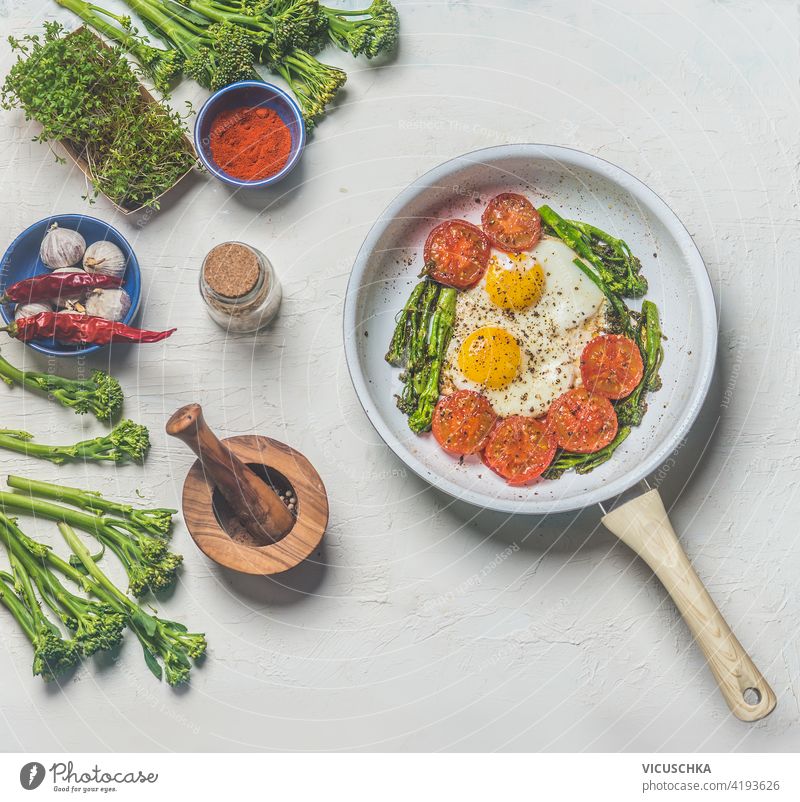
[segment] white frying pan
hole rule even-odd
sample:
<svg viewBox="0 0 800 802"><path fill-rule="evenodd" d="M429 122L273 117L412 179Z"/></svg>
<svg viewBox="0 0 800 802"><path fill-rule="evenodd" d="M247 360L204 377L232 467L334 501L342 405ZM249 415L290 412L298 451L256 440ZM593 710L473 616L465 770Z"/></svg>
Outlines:
<svg viewBox="0 0 800 802"><path fill-rule="evenodd" d="M675 451L694 422L708 391L716 355L717 320L710 282L701 257L684 226L664 202L644 184L620 168L597 157L564 147L528 144L486 148L449 161L424 174L393 201L371 229L357 257L348 286L344 312L344 336L347 361L354 387L366 414L384 441L408 467L441 491L478 506L507 513L542 514L579 509L615 497L645 479ZM566 218L585 220L625 240L641 259L650 287L647 297L659 306L666 340L662 390L649 396L649 413L607 463L587 475L568 473L556 481L542 481L526 487L511 488L474 458L461 463L445 454L431 438L414 436L393 400L400 387L398 372L383 360L397 316L418 277L424 240L437 221L457 216L477 222L487 201L501 191L523 192L537 205L546 202ZM701 648L732 712L743 721L755 721L769 714L777 704L774 693L728 627L679 545L657 490L651 490L603 515L602 523L646 561L669 592Z"/></svg>

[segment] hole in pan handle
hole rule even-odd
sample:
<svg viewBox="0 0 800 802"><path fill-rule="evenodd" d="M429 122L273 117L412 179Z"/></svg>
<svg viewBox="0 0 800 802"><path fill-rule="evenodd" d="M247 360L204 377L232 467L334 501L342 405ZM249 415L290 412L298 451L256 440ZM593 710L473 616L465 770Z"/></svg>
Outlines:
<svg viewBox="0 0 800 802"><path fill-rule="evenodd" d="M731 630L685 554L670 523L658 490L650 490L604 514L602 523L646 562L667 590L702 651L724 697L733 714L742 721L751 722L764 718L776 707L776 697L769 685Z"/></svg>

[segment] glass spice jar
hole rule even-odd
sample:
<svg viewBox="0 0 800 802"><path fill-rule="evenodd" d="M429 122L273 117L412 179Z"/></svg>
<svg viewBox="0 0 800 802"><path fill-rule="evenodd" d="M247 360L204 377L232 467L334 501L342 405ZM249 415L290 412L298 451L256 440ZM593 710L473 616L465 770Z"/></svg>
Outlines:
<svg viewBox="0 0 800 802"><path fill-rule="evenodd" d="M225 242L214 247L205 257L200 273L200 291L212 319L226 330L236 333L253 333L267 325L276 316L282 297L281 287L271 263L263 253L241 242Z"/></svg>

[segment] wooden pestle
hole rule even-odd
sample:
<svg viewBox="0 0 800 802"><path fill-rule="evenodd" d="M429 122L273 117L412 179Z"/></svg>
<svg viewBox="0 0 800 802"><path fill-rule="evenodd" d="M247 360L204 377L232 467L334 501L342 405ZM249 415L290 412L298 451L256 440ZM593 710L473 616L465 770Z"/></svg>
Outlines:
<svg viewBox="0 0 800 802"><path fill-rule="evenodd" d="M271 543L280 539L288 533L295 521L294 517L270 486L260 478L219 440L205 422L201 406L195 403L179 408L167 422L166 432L184 442L199 457L205 476L215 484L250 534L260 543Z"/></svg>

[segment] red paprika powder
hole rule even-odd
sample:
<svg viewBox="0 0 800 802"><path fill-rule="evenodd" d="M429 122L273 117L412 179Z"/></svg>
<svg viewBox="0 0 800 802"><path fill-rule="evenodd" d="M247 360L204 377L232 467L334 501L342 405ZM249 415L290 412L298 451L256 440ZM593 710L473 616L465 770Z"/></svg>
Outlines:
<svg viewBox="0 0 800 802"><path fill-rule="evenodd" d="M275 175L286 165L291 153L292 138L289 128L274 110L261 107L241 107L220 113L213 121L210 133L210 148L213 159L220 168L233 177L242 180L261 180Z"/></svg>

